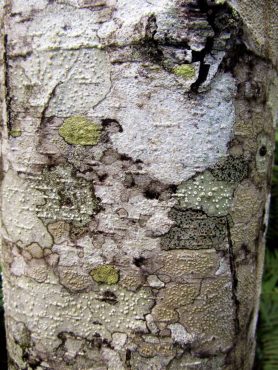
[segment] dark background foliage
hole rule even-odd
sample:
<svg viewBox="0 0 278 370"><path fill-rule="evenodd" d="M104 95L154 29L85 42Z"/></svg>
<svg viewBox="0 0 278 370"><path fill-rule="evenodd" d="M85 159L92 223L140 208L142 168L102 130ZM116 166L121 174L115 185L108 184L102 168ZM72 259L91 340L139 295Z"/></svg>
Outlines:
<svg viewBox="0 0 278 370"><path fill-rule="evenodd" d="M272 188L272 192L269 223L267 236L265 262L260 308L260 312L258 324L257 341L257 350L254 370L278 370L278 247L278 164L278 131L276 137L276 145L275 158L273 170Z"/></svg>
<svg viewBox="0 0 278 370"><path fill-rule="evenodd" d="M0 274L0 369L2 370L6 370L7 368L6 348L5 337L4 318L3 300L2 291L2 278Z"/></svg>

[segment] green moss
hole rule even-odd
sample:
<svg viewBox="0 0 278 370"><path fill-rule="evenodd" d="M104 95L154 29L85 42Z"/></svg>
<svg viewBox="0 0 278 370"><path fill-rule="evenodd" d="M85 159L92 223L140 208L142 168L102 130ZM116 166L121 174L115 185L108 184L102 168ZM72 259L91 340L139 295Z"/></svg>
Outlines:
<svg viewBox="0 0 278 370"><path fill-rule="evenodd" d="M79 116L73 116L66 119L63 124L59 129L59 133L67 143L77 145L95 145L99 142L101 131L101 126L94 123L89 120L85 117Z"/></svg>
<svg viewBox="0 0 278 370"><path fill-rule="evenodd" d="M13 138L20 137L22 135L22 131L20 130L19 130L13 129L15 130L10 130L10 133L9 131L10 136L15 137Z"/></svg>
<svg viewBox="0 0 278 370"><path fill-rule="evenodd" d="M178 76L186 79L190 79L195 77L195 70L194 66L193 66L189 64L184 64L177 66L173 68L173 73Z"/></svg>
<svg viewBox="0 0 278 370"><path fill-rule="evenodd" d="M93 279L98 283L103 283L111 285L117 283L119 279L119 274L117 270L116 270L114 266L108 264L106 265L101 265L94 268L90 273Z"/></svg>

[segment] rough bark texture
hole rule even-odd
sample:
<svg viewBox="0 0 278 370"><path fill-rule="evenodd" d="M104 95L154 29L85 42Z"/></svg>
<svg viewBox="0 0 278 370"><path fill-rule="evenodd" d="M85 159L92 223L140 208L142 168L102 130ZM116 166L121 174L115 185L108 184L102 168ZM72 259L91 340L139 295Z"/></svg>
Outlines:
<svg viewBox="0 0 278 370"><path fill-rule="evenodd" d="M277 64L277 1L219 1L153 0L10 0L2 8L2 100L3 106L2 257L5 281L4 289L7 335L10 369L116 369L215 369L251 369L254 355L255 333L264 250L263 245L270 185L276 105L277 83L275 68Z"/></svg>

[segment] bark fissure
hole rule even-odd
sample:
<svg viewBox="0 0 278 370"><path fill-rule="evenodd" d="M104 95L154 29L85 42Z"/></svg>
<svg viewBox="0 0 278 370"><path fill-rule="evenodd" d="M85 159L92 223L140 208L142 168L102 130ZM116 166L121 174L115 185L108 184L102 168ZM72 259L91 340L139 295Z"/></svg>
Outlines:
<svg viewBox="0 0 278 370"><path fill-rule="evenodd" d="M235 339L233 340L237 341L237 337L240 332L239 317L239 305L240 303L238 299L237 294L238 281L236 267L236 260L233 249L233 244L231 236L230 224L228 220L227 221L227 228L228 246L229 260L231 276L232 292L232 299L234 303L235 317L234 317Z"/></svg>
<svg viewBox="0 0 278 370"><path fill-rule="evenodd" d="M44 121L46 117L46 113L50 103L53 98L54 97L58 87L63 83L60 81L54 86L47 98L47 100L44 105L44 107L41 113L41 122L45 122Z"/></svg>
<svg viewBox="0 0 278 370"><path fill-rule="evenodd" d="M4 75L4 96L6 108L6 123L8 131L9 135L12 129L12 117L11 102L12 102L10 85L9 64L8 40L8 35L4 33L3 38L3 55Z"/></svg>

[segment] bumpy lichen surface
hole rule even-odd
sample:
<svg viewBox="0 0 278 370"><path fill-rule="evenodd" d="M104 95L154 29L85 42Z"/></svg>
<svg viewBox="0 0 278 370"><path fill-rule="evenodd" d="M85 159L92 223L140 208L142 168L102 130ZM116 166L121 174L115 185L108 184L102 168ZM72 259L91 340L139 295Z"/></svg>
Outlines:
<svg viewBox="0 0 278 370"><path fill-rule="evenodd" d="M91 216L95 213L98 207L98 202L94 194L92 186L89 182L82 178L75 176L73 167L68 165L66 166L57 166L49 170L44 170L40 178L40 182L31 183L32 187L44 194L45 202L42 204L37 205L36 210L38 217L47 222L54 220L62 220L73 223L78 226L83 226L91 220Z"/></svg>
<svg viewBox="0 0 278 370"><path fill-rule="evenodd" d="M111 285L117 283L119 279L119 274L117 270L114 266L110 265L102 265L94 268L90 273L93 279L98 283L103 283Z"/></svg>
<svg viewBox="0 0 278 370"><path fill-rule="evenodd" d="M183 208L190 208L205 211L208 215L215 216L220 216L227 215L231 206L232 202L233 186L225 181L219 181L209 172L207 171L180 185L176 194L179 204Z"/></svg>
<svg viewBox="0 0 278 370"><path fill-rule="evenodd" d="M194 77L195 77L196 72L194 66L187 64L181 64L183 65L175 66L173 69L173 73L178 76L186 79L190 79Z"/></svg>
<svg viewBox="0 0 278 370"><path fill-rule="evenodd" d="M226 217L209 217L203 212L199 210L189 210L181 208L174 208L169 213L169 217L174 221L174 225L171 228L168 233L163 236L161 240L162 249L192 249L221 248L221 244L225 239L227 233L226 229L227 225L227 221Z"/></svg>
<svg viewBox="0 0 278 370"><path fill-rule="evenodd" d="M3 117L2 254L8 349L12 369L94 370L99 369L170 370L183 369L248 370L252 368L252 346L255 342L255 328L259 298L259 278L262 271L264 217L269 186L266 176L270 171L277 95L274 70L267 58L274 60L273 43L266 40L273 27L268 23L268 33L264 28L268 12L259 12L261 1L201 1L157 0L40 1L5 0L4 32L4 56L2 65L4 113ZM243 35L241 17L228 6L232 2L241 14L248 14L244 25L251 33ZM23 134L16 140L11 133L20 129ZM248 40L249 34L256 34L256 40ZM240 56L233 51L242 46ZM256 13L255 23L248 15ZM256 48L256 54L246 48Z"/></svg>
<svg viewBox="0 0 278 370"><path fill-rule="evenodd" d="M101 131L101 126L91 121L85 117L79 116L74 116L67 118L59 129L59 133L64 139L67 143L77 145L95 145L99 142Z"/></svg>
<svg viewBox="0 0 278 370"><path fill-rule="evenodd" d="M217 180L231 182L231 183L240 182L248 176L249 168L249 164L247 160L243 160L245 159L241 157L239 157L230 156L220 161L219 162L219 163L213 167L211 171L213 175Z"/></svg>

